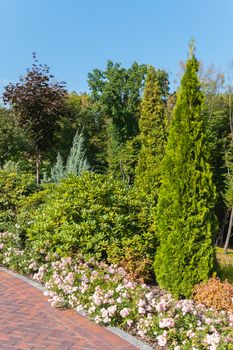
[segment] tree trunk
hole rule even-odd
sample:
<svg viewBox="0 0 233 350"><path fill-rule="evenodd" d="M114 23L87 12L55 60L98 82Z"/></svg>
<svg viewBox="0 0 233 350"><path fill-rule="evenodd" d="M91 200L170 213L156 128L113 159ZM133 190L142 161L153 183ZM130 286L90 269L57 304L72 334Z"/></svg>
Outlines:
<svg viewBox="0 0 233 350"><path fill-rule="evenodd" d="M38 154L36 158L36 180L37 186L39 186L40 180L40 172L41 158L41 154Z"/></svg>
<svg viewBox="0 0 233 350"><path fill-rule="evenodd" d="M223 244L224 233L226 224L228 220L229 215L229 211L228 208L225 212L224 218L221 229L220 230L217 236L215 245L218 246L218 245L222 246Z"/></svg>
<svg viewBox="0 0 233 350"><path fill-rule="evenodd" d="M224 247L224 254L228 253L227 252L227 249L229 244L231 233L232 228L233 216L233 209L232 207L231 212L230 219L228 229L228 231Z"/></svg>
<svg viewBox="0 0 233 350"><path fill-rule="evenodd" d="M233 219L233 207L231 210L230 218L227 235L224 247L224 254L228 253L227 252L227 250L229 243L231 234ZM232 109L232 93L230 93L229 96L229 101L228 99L229 105L228 103L229 111L229 121L231 133L231 138L233 141L233 126ZM228 174L229 176L230 172L229 167L227 166Z"/></svg>

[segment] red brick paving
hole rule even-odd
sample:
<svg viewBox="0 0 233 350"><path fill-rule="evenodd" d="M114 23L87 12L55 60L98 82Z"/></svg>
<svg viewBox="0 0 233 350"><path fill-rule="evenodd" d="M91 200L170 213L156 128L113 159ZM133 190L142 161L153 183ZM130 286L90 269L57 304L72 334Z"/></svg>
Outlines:
<svg viewBox="0 0 233 350"><path fill-rule="evenodd" d="M137 348L127 342L104 328L97 325L71 310L60 310L51 308L45 296L43 296L42 292L29 284L10 274L4 271L0 271L0 350L30 349L65 350L135 350Z"/></svg>

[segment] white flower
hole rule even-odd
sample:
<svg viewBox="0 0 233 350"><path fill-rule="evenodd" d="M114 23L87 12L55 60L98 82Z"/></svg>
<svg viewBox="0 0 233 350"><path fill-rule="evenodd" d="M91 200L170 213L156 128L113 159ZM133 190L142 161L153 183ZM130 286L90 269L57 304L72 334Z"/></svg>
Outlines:
<svg viewBox="0 0 233 350"><path fill-rule="evenodd" d="M167 335L167 332L166 331L162 334L164 335L160 335L156 337L157 341L158 341L158 345L162 347L166 345L167 343L167 337L166 339Z"/></svg>
<svg viewBox="0 0 233 350"><path fill-rule="evenodd" d="M119 305L122 301L122 298L120 297L119 296L116 300L116 301Z"/></svg>
<svg viewBox="0 0 233 350"><path fill-rule="evenodd" d="M108 310L108 313L111 318L115 313L117 309L117 306L115 305L111 305L113 306L109 306L107 310Z"/></svg>
<svg viewBox="0 0 233 350"><path fill-rule="evenodd" d="M138 307L144 307L146 304L145 300L141 299L138 301Z"/></svg>
<svg viewBox="0 0 233 350"><path fill-rule="evenodd" d="M121 284L119 284L116 289L116 292L120 292L123 288L124 290L124 286Z"/></svg>
<svg viewBox="0 0 233 350"><path fill-rule="evenodd" d="M133 320L127 320L126 324L127 322L127 326L131 327L133 323Z"/></svg>
<svg viewBox="0 0 233 350"><path fill-rule="evenodd" d="M186 334L189 339L190 337L190 339L194 337L195 335L195 334L192 329L189 329Z"/></svg>
<svg viewBox="0 0 233 350"><path fill-rule="evenodd" d="M145 336L145 332L143 330L139 330L137 333L139 336L143 338Z"/></svg>
<svg viewBox="0 0 233 350"><path fill-rule="evenodd" d="M233 326L233 314L230 314L229 317L230 326Z"/></svg>
<svg viewBox="0 0 233 350"><path fill-rule="evenodd" d="M120 315L124 318L128 316L130 312L129 308L124 308L120 311Z"/></svg>
<svg viewBox="0 0 233 350"><path fill-rule="evenodd" d="M102 301L101 302L101 298L98 294L98 293L95 292L92 297L93 302L97 305L100 305Z"/></svg>
<svg viewBox="0 0 233 350"><path fill-rule="evenodd" d="M157 312L161 313L159 312L166 311L166 304L167 306L166 302L162 301L155 306L155 307L157 311Z"/></svg>
<svg viewBox="0 0 233 350"><path fill-rule="evenodd" d="M110 322L112 320L108 317L105 317L103 320L104 323L106 324Z"/></svg>
<svg viewBox="0 0 233 350"><path fill-rule="evenodd" d="M107 316L108 318L108 310L107 310L104 308L103 308L99 311L101 311L102 316L106 318Z"/></svg>
<svg viewBox="0 0 233 350"><path fill-rule="evenodd" d="M101 323L101 317L100 316L96 316L95 319L94 319L97 324Z"/></svg>
<svg viewBox="0 0 233 350"><path fill-rule="evenodd" d="M159 327L162 328L169 328L174 327L174 320L171 318L165 318L159 321Z"/></svg>
<svg viewBox="0 0 233 350"><path fill-rule="evenodd" d="M211 324L212 322L213 321L209 318L205 318L205 323L207 324Z"/></svg>
<svg viewBox="0 0 233 350"><path fill-rule="evenodd" d="M150 292L145 295L147 299L148 301L149 299L149 301L153 299L153 294L154 293Z"/></svg>
<svg viewBox="0 0 233 350"><path fill-rule="evenodd" d="M94 312L95 312L96 308L95 305L92 305L88 310L89 315L90 314Z"/></svg>
<svg viewBox="0 0 233 350"><path fill-rule="evenodd" d="M214 333L210 335L211 334L207 334L204 341L210 346L210 350L216 350L219 343L221 339L220 340L220 336L218 332L214 332Z"/></svg>
<svg viewBox="0 0 233 350"><path fill-rule="evenodd" d="M138 310L139 314L145 314L145 309L143 307L139 307Z"/></svg>

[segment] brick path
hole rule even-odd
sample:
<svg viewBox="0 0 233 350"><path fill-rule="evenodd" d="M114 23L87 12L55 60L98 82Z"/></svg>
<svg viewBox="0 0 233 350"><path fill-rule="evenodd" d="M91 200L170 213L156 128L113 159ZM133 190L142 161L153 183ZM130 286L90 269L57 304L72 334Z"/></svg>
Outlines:
<svg viewBox="0 0 233 350"><path fill-rule="evenodd" d="M0 350L30 349L65 350L136 350L136 348L121 338L102 327L98 326L71 310L60 310L51 308L46 297L44 297L42 292L29 284L10 274L4 271L0 271Z"/></svg>

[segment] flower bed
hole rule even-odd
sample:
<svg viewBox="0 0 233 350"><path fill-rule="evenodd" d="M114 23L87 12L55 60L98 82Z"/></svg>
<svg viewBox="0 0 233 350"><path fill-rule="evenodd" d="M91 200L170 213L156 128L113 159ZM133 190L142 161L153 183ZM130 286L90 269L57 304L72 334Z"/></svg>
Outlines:
<svg viewBox="0 0 233 350"><path fill-rule="evenodd" d="M12 248L12 239L17 244L17 236L1 233L0 262L6 266L34 276L33 278L46 286L48 298L53 307L68 307L73 308L100 324L120 327L132 334L149 343L156 349L188 350L207 349L213 350L233 349L233 314L225 310L219 311L197 303L192 300L176 300L156 287L132 281L123 268L115 265L108 265L103 262L97 262L93 260L85 261L80 257L73 258L69 257L61 257L57 254L51 254L42 250L39 256L33 255L33 250L25 251L16 246Z"/></svg>
<svg viewBox="0 0 233 350"><path fill-rule="evenodd" d="M92 261L86 262L69 258L63 258L57 261L43 265L34 276L37 281L45 283L48 292L48 296L52 306L65 306L73 308L100 324L118 326L147 341L155 348L168 349L229 349L233 341L233 315L229 312L212 309L196 303L191 300L176 300L154 287L134 282L129 279L124 269L113 265L109 266L104 263L99 263Z"/></svg>

